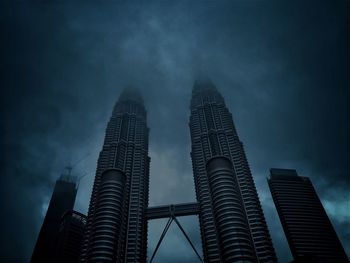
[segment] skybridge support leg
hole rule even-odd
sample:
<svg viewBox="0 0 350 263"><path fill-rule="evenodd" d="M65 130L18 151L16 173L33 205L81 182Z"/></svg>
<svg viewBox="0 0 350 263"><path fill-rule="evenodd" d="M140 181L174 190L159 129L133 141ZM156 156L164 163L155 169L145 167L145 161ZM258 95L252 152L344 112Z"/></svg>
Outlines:
<svg viewBox="0 0 350 263"><path fill-rule="evenodd" d="M183 228L179 222L176 218L175 216L173 219L180 229L187 240L191 246L193 250L196 254L198 258L200 261L201 262L203 263L203 261L201 257L194 246L190 239Z"/></svg>
<svg viewBox="0 0 350 263"><path fill-rule="evenodd" d="M203 263L203 261L201 257L197 251L195 247L188 236L178 220L177 219L174 212L174 206L170 206L170 216L168 221L157 244L154 252L153 253L149 263L152 263L155 256L168 230L169 229L172 222L175 221L175 222L190 245L192 249L198 257L199 261Z"/></svg>
<svg viewBox="0 0 350 263"><path fill-rule="evenodd" d="M161 243L169 228L173 220L173 219L174 218L170 217L167 223L159 240L156 246L155 251L154 251L150 260L150 263L152 263L153 260L159 248Z"/></svg>

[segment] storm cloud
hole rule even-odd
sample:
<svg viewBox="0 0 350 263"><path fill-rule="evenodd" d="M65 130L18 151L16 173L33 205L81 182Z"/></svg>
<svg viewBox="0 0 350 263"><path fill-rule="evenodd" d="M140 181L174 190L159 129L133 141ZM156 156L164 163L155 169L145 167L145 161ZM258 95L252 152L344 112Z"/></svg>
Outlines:
<svg viewBox="0 0 350 263"><path fill-rule="evenodd" d="M75 209L87 213L98 153L101 149L105 128L115 102L124 87L134 85L142 91L148 113L151 164L150 187L150 205L195 201L190 155L190 141L188 123L191 91L194 80L200 76L207 76L213 81L224 97L233 116L240 138L243 142L280 262L288 262L291 257L266 181L270 167L298 169L299 174L310 177L348 254L350 253L350 194L349 122L350 104L350 1L237 1L204 1L114 2L110 1L73 3L69 1L4 1L0 7L0 19L2 27L1 56L1 112L0 139L2 151L0 161L1 209L0 262L27 262L30 257L56 180L68 163L75 165L73 172L76 176L88 175L81 179ZM195 262L196 257L174 224L158 253L155 262ZM201 247L197 217L180 218L199 251ZM151 254L166 221L150 221L149 250Z"/></svg>

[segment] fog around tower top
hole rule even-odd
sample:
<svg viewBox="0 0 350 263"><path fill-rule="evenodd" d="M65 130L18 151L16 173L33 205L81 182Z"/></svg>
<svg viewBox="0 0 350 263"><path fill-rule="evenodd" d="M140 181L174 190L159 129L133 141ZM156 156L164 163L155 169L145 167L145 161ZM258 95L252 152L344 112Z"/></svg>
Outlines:
<svg viewBox="0 0 350 263"><path fill-rule="evenodd" d="M196 79L194 83L193 90L193 91L200 90L208 90L206 89L212 90L216 90L216 88L213 82L208 78L199 78L201 79Z"/></svg>
<svg viewBox="0 0 350 263"><path fill-rule="evenodd" d="M119 101L128 100L132 100L140 103L143 104L143 95L140 89L134 86L129 85L125 87L121 93L120 98L119 96Z"/></svg>
<svg viewBox="0 0 350 263"><path fill-rule="evenodd" d="M0 178L1 192L1 219L2 227L0 261L28 262L52 192L54 183L69 162L74 166L72 174L79 177L88 174L80 180L75 210L86 213L99 152L102 146L106 126L114 105L125 88L131 84L140 90L148 114L147 118L150 131L150 205L168 204L194 201L195 197L190 154L189 120L191 93L196 79L208 77L222 95L233 116L238 133L243 143L280 263L292 259L265 180L271 167L296 169L299 175L310 177L348 254L350 253L349 179L350 163L349 145L350 85L350 37L349 33L350 6L348 1L251 1L155 1L111 2L95 3L5 1L0 4L0 19L3 26L2 52L1 119L0 139L2 149ZM176 228L171 228L155 259L159 262L193 262L196 258ZM196 246L200 247L199 227L195 217L180 219ZM150 223L149 250L153 250L165 222L155 221Z"/></svg>

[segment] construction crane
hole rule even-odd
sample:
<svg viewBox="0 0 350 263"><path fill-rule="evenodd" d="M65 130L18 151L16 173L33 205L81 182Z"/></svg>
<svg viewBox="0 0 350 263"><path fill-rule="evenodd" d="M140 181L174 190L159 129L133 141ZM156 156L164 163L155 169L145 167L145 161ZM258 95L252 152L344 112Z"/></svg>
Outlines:
<svg viewBox="0 0 350 263"><path fill-rule="evenodd" d="M79 177L72 176L72 171L74 167L75 167L81 162L87 158L90 154L91 153L88 153L85 155L73 164L69 164L63 168L68 172L61 174L60 178L66 180L66 181L75 182L77 186L76 185L77 189L79 185L81 179L87 175L87 173L86 173Z"/></svg>

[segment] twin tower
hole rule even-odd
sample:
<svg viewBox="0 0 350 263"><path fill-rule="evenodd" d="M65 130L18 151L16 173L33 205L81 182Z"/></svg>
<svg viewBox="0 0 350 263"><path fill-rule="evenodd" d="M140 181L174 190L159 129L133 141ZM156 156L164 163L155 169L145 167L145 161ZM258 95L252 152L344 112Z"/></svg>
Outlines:
<svg viewBox="0 0 350 263"><path fill-rule="evenodd" d="M226 106L223 98L211 82L196 81L192 92L191 107L191 114L189 123L192 146L191 154L197 203L186 204L171 206L173 211L177 209L179 215L198 214L201 234L204 262L228 263L233 262L277 262L275 253L255 186L242 144L238 136L230 113ZM81 262L124 262L143 263L147 262L147 240L148 220L162 217L162 212L166 217L168 209L148 207L150 158L148 154L148 144L149 132L145 107L141 95L133 90L124 90L115 106L107 127L103 147L100 153L89 208L87 222L81 255Z"/></svg>

